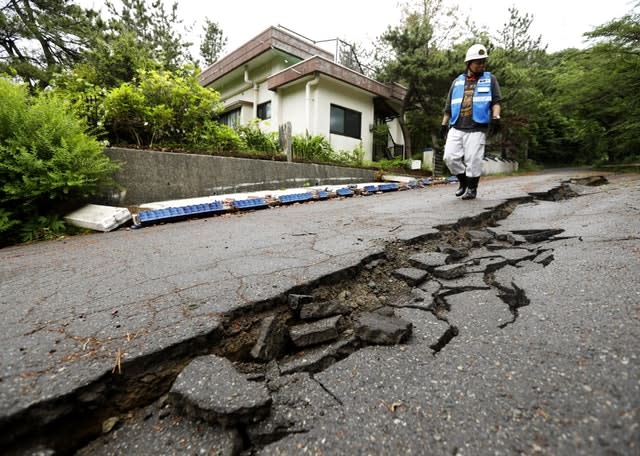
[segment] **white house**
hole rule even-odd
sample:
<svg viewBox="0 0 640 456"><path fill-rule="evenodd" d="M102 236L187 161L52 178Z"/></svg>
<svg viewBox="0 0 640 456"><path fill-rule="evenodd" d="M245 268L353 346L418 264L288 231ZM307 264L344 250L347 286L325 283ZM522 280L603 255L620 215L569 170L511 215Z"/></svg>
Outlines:
<svg viewBox="0 0 640 456"><path fill-rule="evenodd" d="M392 153L397 156L402 154L404 140L397 119L406 89L397 84L381 83L334 61L334 56L311 41L281 27L270 27L248 42L207 68L199 77L201 84L220 93L225 109L220 121L230 124L237 121L244 125L255 119L259 119L260 128L266 131L278 131L279 126L290 121L293 134L321 135L328 139L335 150L351 151L362 145L365 160L379 160ZM372 128L385 122L389 128L387 143L374 145Z"/></svg>

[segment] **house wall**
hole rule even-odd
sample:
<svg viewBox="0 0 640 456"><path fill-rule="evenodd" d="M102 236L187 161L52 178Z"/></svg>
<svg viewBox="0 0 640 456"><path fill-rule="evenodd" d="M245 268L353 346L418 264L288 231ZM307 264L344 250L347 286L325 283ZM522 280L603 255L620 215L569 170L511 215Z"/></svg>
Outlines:
<svg viewBox="0 0 640 456"><path fill-rule="evenodd" d="M278 125L287 122L291 122L293 135L304 134L308 131L310 135L321 135L327 138L335 150L353 151L362 142L366 160L372 160L372 135L369 131L369 125L373 124L373 105L371 96L347 86L336 83L329 79L320 77L319 82L310 89L309 111L307 114L306 85L307 81L282 89L278 89L276 105L278 109L272 109L272 120L264 126L271 131L278 131ZM354 138L329 133L330 129L330 105L333 104L362 113L361 138Z"/></svg>
<svg viewBox="0 0 640 456"><path fill-rule="evenodd" d="M306 121L305 102L305 84L299 84L294 86L286 88L278 89L279 99L279 114L277 123L282 124L286 122L291 122L292 130L293 135L304 134L307 129ZM320 134L313 131L309 128L309 134ZM313 125L314 114L312 109L312 117L311 124ZM277 131L277 124L275 128Z"/></svg>
<svg viewBox="0 0 640 456"><path fill-rule="evenodd" d="M326 79L321 78L318 86L317 103L318 120L317 127L327 137L335 150L353 151L361 142L365 153L364 160L371 160L373 139L368 127L374 123L374 117L372 96L348 86ZM361 138L356 138L334 134L329 134L330 128L330 108L332 104L356 111L361 113Z"/></svg>
<svg viewBox="0 0 640 456"><path fill-rule="evenodd" d="M260 129L269 132L277 132L280 124L291 122L293 135L302 134L321 135L327 138L335 150L353 151L362 143L365 160L372 160L373 136L369 129L374 122L373 99L371 94L357 89L352 86L321 75L317 84L313 85L310 90L310 101L306 100L306 84L313 79L305 79L288 87L280 88L276 92L269 90L266 81L268 76L286 67L279 58L248 71L248 78L257 84L256 88L244 81L244 77L236 79L225 86L225 93L231 94L222 100L227 107L241 101L251 103L251 106L242 105L241 122L244 126L256 118L255 106L268 101L272 103L271 118L260 122ZM361 113L362 117L361 130L361 138L354 138L330 133L330 107L332 103ZM389 125L392 136L397 144L402 144L402 134L397 121L393 120Z"/></svg>

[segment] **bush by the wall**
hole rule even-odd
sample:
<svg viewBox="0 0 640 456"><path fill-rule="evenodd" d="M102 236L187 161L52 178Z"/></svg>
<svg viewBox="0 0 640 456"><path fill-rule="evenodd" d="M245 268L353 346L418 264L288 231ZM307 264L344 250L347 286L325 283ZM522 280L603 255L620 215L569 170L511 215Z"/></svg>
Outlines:
<svg viewBox="0 0 640 456"><path fill-rule="evenodd" d="M133 82L123 84L109 91L104 99L105 113L104 124L112 142L118 144L128 143L143 146L152 146L156 144L170 144L193 145L201 142L206 123L217 116L222 108L217 92L202 87L197 80L195 69L187 67L179 71L140 71Z"/></svg>
<svg viewBox="0 0 640 456"><path fill-rule="evenodd" d="M242 139L236 130L224 124L220 124L213 120L209 120L204 123L200 133L199 137L194 140L193 147L199 150L204 150L213 153L218 152L241 151L244 147Z"/></svg>
<svg viewBox="0 0 640 456"><path fill-rule="evenodd" d="M302 160L323 163L333 163L347 165L361 165L364 155L364 151L361 143L352 151L335 151L328 139L321 135L313 135L308 134L302 135L294 135L292 139L292 147L294 157Z"/></svg>
<svg viewBox="0 0 640 456"><path fill-rule="evenodd" d="M23 228L35 225L40 232L47 232L45 220L50 220L53 229L58 231L60 222L53 218L63 206L97 193L103 186L111 183L111 175L117 167L103 152L103 145L85 133L85 125L74 116L64 102L52 95L42 94L35 96L29 95L25 88L0 77L0 232L3 243L34 238L33 233L26 233Z"/></svg>
<svg viewBox="0 0 640 456"><path fill-rule="evenodd" d="M278 132L263 132L256 121L245 126L238 125L234 128L237 132L242 141L242 149L249 152L262 152L272 156L280 152L280 147L278 141Z"/></svg>

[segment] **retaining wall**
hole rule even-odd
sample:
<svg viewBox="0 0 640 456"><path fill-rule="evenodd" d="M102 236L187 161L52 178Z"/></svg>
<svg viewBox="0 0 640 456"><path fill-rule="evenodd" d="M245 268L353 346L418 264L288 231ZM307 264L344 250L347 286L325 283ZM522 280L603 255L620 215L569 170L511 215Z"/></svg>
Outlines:
<svg viewBox="0 0 640 456"><path fill-rule="evenodd" d="M483 160L482 175L487 175L505 173L510 173L518 170L519 165L517 161L510 160L494 157L485 157ZM433 171L433 150L423 151L422 169Z"/></svg>
<svg viewBox="0 0 640 456"><path fill-rule="evenodd" d="M122 162L123 166L114 176L116 181L122 188L101 197L99 203L120 206L129 206L158 201L275 189L297 187L308 185L336 185L352 183L370 182L374 180L375 170L313 164L293 163L274 161L176 153L120 148L106 148L105 153L113 160Z"/></svg>

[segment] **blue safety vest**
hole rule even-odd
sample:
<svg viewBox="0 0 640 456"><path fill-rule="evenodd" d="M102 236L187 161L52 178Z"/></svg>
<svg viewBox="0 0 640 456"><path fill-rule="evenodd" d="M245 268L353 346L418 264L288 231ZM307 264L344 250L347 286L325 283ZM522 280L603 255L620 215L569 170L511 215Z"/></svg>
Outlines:
<svg viewBox="0 0 640 456"><path fill-rule="evenodd" d="M491 72L484 72L482 76L478 79L473 96L472 103L472 118L474 122L481 124L489 124L491 117L491 103L492 99L491 82ZM457 121L460 113L464 92L466 74L461 74L454 82L451 98L451 115L450 125L454 125Z"/></svg>

